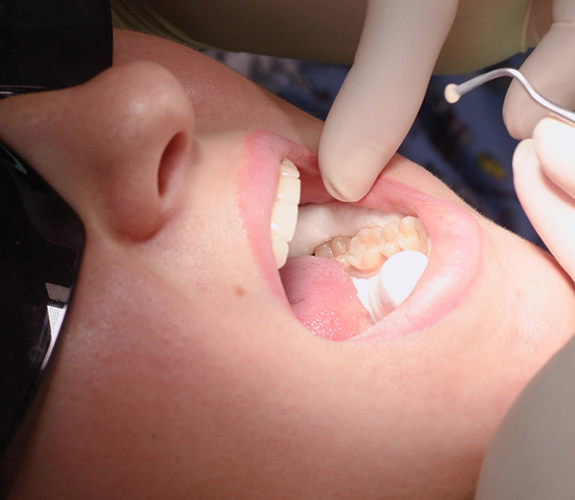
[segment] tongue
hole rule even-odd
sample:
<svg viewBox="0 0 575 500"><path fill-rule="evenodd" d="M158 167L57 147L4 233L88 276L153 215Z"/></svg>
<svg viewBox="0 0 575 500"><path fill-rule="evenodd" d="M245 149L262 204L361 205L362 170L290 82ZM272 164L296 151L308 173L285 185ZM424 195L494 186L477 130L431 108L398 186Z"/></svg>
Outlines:
<svg viewBox="0 0 575 500"><path fill-rule="evenodd" d="M345 340L363 331L372 324L370 314L361 303L357 295L357 291L349 275L342 264L335 260L307 256L288 258L286 265L279 271L287 297L293 311L300 322L314 334L334 340Z"/></svg>

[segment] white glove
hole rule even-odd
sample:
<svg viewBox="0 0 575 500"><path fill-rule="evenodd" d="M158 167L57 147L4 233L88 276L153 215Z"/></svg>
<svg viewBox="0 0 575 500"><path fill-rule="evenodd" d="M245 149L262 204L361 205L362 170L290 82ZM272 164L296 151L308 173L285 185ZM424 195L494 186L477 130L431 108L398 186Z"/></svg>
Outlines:
<svg viewBox="0 0 575 500"><path fill-rule="evenodd" d="M537 90L551 100L568 107L575 105L575 0L536 0L532 2L512 0L440 0L369 0L364 28L352 68L328 116L320 142L319 159L323 179L329 191L340 200L354 201L363 197L397 149L412 124L423 99L429 79L439 58L440 68L464 70L495 62L497 57L504 58L542 40L521 69ZM517 138L529 137L535 124L545 113L527 97L517 83L513 83L504 108L504 116L510 133Z"/></svg>
<svg viewBox="0 0 575 500"><path fill-rule="evenodd" d="M493 64L540 42L521 69L538 91L551 100L570 108L575 104L575 0L272 0L265 2L258 0L111 0L117 25L170 36L188 43L201 42L227 50L254 52L286 57L348 63L355 57L352 67L328 117L320 144L320 166L326 187L338 198L351 201L363 197L399 146L411 126L423 99L432 72L463 72ZM512 135L518 138L530 137L532 128L544 113L513 83L504 110L506 123Z"/></svg>
<svg viewBox="0 0 575 500"><path fill-rule="evenodd" d="M513 162L515 188L520 201L528 217L550 251L565 270L575 281L575 126L554 118L545 118L538 123L533 132L533 139L526 139L519 144L515 152Z"/></svg>

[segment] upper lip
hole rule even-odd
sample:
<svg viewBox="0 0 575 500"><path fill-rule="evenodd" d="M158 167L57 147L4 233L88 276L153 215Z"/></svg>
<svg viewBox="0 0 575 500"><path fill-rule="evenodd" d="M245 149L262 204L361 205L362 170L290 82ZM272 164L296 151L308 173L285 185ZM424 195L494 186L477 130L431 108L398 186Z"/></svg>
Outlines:
<svg viewBox="0 0 575 500"><path fill-rule="evenodd" d="M384 172L368 195L354 205L376 209L381 211L416 215L421 218L428 230L431 242L431 251L427 268L410 296L403 304L381 321L355 339L378 337L392 338L405 335L432 325L454 309L471 289L480 271L483 254L482 234L479 223L471 212L458 204L427 194L387 177ZM304 147L269 132L258 131L247 135L244 145L249 158L241 172L239 196L240 206L252 248L271 290L286 301L269 243L269 227L271 208L275 199L280 164L286 157L299 168L302 181L302 204L310 203L319 204L334 201L323 186L319 172L316 154ZM254 207L255 200L259 205L258 209ZM260 214L254 218L254 212Z"/></svg>

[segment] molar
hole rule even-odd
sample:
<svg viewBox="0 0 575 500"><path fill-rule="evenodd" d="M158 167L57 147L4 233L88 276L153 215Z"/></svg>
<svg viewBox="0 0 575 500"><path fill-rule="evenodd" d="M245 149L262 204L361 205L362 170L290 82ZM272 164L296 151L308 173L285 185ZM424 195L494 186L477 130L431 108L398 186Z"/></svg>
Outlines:
<svg viewBox="0 0 575 500"><path fill-rule="evenodd" d="M405 250L415 251L425 255L429 249L429 238L425 226L419 218L411 216L407 216L397 221L392 221L381 227L362 228L354 237L337 237L316 247L313 253L316 257L335 258L344 264L351 275L364 276L377 272L385 260Z"/></svg>
<svg viewBox="0 0 575 500"><path fill-rule="evenodd" d="M350 255L348 261L351 266L360 271L369 271L380 267L383 262L383 256L379 249L379 245L381 238L381 227L365 228L359 231L357 235L351 239L349 250Z"/></svg>

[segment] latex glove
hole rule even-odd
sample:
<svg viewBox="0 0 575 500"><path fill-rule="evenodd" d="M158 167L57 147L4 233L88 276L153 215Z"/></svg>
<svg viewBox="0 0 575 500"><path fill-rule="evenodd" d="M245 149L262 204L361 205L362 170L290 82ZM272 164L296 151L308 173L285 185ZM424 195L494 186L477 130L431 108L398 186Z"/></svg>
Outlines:
<svg viewBox="0 0 575 500"><path fill-rule="evenodd" d="M575 374L575 338L572 338L541 370L530 382L507 413L490 446L483 464L474 500L572 500L575 496L575 475L572 470L575 459Z"/></svg>
<svg viewBox="0 0 575 500"><path fill-rule="evenodd" d="M443 45L453 23L458 5L458 0L443 0L439 2L426 0L369 0L362 35L355 56L354 62L328 114L319 144L319 165L326 188L334 197L343 201L357 201L367 193L408 132L422 103L428 83Z"/></svg>
<svg viewBox="0 0 575 500"><path fill-rule="evenodd" d="M526 387L505 417L491 444L484 462L477 489L476 500L539 500L543 499L568 500L575 498L575 476L573 472L575 457L575 339L572 338L543 368ZM553 254L571 277L575 278L575 127L553 118L545 118L534 128L533 139L523 140L516 150L513 161L515 186L520 200L532 223Z"/></svg>
<svg viewBox="0 0 575 500"><path fill-rule="evenodd" d="M432 72L464 72L496 63L541 41L522 69L538 90L549 99L572 108L575 101L575 49L575 0L272 0L265 2L258 0L111 0L117 25L165 35L192 44L196 41L226 50L256 52L278 56L354 64L330 112L320 144L320 166L327 188L338 198L349 200L360 199L369 190L377 176L400 145L417 114ZM513 83L503 112L512 135L520 138L528 137L543 112Z"/></svg>
<svg viewBox="0 0 575 500"><path fill-rule="evenodd" d="M502 58L520 50L519 45L535 43L545 34L538 46L521 69L539 91L551 100L571 108L575 102L575 0L537 0L532 4L526 0L499 0L495 2L480 0L411 0L369 0L364 28L352 68L328 116L319 147L319 164L326 187L338 200L353 201L362 198L400 145L413 122L423 99L428 82L439 56L441 64L451 69L468 69L459 48L467 52L472 65L490 62L499 54ZM535 123L546 113L532 102L514 82L506 99L504 115L510 133L517 138L529 137ZM524 27L519 37L517 23ZM469 45L474 37L477 46Z"/></svg>
<svg viewBox="0 0 575 500"><path fill-rule="evenodd" d="M514 183L518 197L527 215L538 233L556 259L575 281L575 126L554 118L545 118L538 123L533 132L533 139L524 140L518 146L513 157Z"/></svg>

